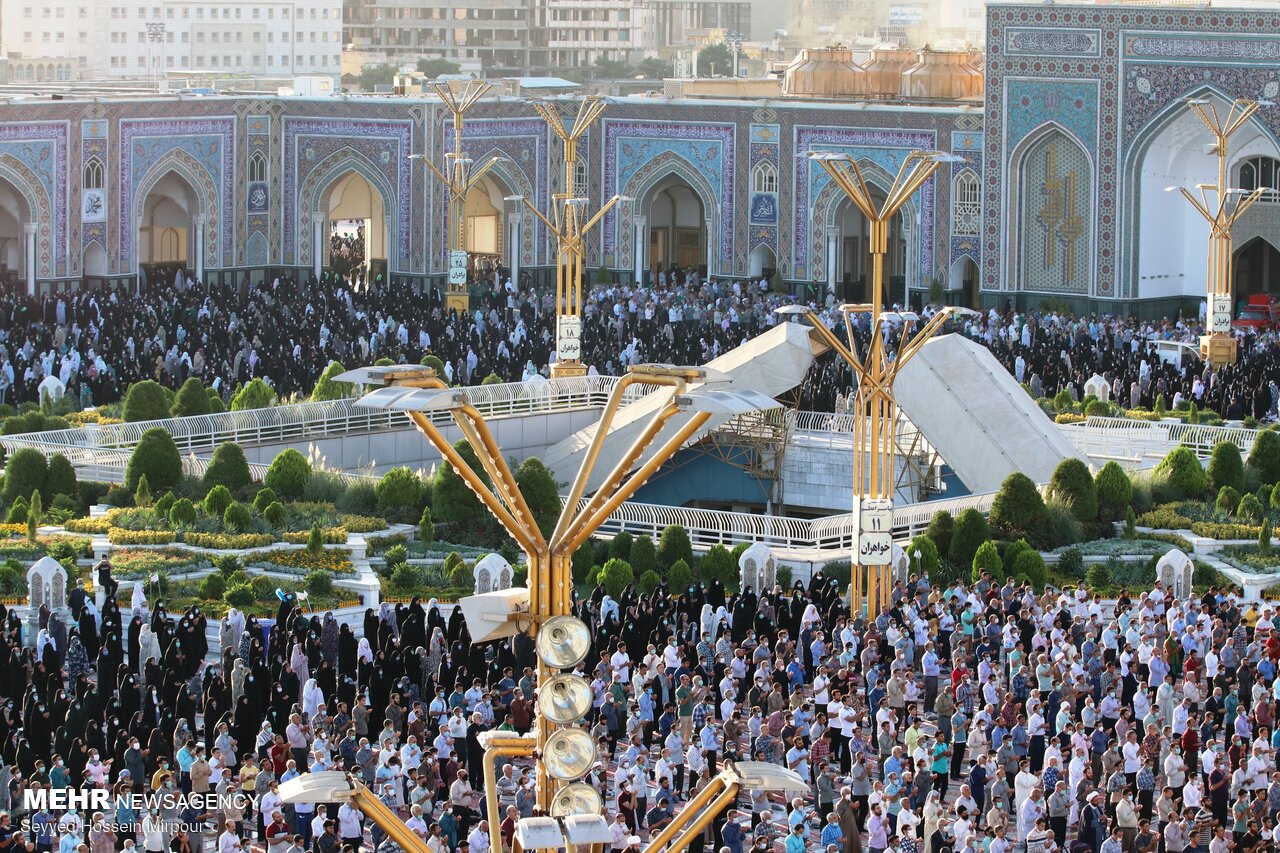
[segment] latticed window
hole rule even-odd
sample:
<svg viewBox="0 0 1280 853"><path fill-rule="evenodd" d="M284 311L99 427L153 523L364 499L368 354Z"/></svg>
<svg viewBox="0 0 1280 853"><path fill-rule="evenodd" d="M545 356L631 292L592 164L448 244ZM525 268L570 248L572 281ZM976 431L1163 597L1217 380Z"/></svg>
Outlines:
<svg viewBox="0 0 1280 853"><path fill-rule="evenodd" d="M585 160L579 159L574 163L574 180L573 195L577 197L588 197L588 164Z"/></svg>
<svg viewBox="0 0 1280 853"><path fill-rule="evenodd" d="M754 167L752 174L753 192L777 192L778 174L773 164L767 161L762 161Z"/></svg>
<svg viewBox="0 0 1280 853"><path fill-rule="evenodd" d="M1280 190L1280 162L1274 158L1260 155L1247 159L1239 165L1239 179L1238 186L1245 190L1253 190L1260 187L1275 190Z"/></svg>
<svg viewBox="0 0 1280 853"><path fill-rule="evenodd" d="M259 152L255 152L251 157L249 163L249 180L252 182L262 182L267 180L267 165L266 158Z"/></svg>
<svg viewBox="0 0 1280 853"><path fill-rule="evenodd" d="M101 162L95 158L90 160L86 165L84 169L83 184L84 189L104 189L104 171Z"/></svg>
<svg viewBox="0 0 1280 853"><path fill-rule="evenodd" d="M977 175L966 169L955 178L953 197L953 232L958 235L978 235L981 213L981 188Z"/></svg>

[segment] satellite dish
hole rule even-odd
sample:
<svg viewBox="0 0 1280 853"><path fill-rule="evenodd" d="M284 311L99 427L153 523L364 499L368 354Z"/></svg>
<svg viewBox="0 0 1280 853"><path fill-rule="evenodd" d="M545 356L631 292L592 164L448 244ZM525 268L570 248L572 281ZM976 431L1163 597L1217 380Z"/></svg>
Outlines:
<svg viewBox="0 0 1280 853"><path fill-rule="evenodd" d="M580 778L588 772L596 759L595 742L587 730L580 728L564 728L556 731L546 741L543 758L548 774L559 781L572 781Z"/></svg>
<svg viewBox="0 0 1280 853"><path fill-rule="evenodd" d="M590 709L593 699L592 689L585 679L571 674L562 674L551 677L538 691L538 707L544 717L556 724L568 724L576 722L585 716Z"/></svg>
<svg viewBox="0 0 1280 853"><path fill-rule="evenodd" d="M546 621L539 630L536 639L536 650L539 657L547 666L558 669L567 669L575 666L583 660L590 649L591 639L589 629L583 621L571 616L556 616Z"/></svg>
<svg viewBox="0 0 1280 853"><path fill-rule="evenodd" d="M599 792L586 783L578 782L564 787L553 796L550 806L550 816L555 817L567 817L571 815L598 814L603 811L603 800Z"/></svg>

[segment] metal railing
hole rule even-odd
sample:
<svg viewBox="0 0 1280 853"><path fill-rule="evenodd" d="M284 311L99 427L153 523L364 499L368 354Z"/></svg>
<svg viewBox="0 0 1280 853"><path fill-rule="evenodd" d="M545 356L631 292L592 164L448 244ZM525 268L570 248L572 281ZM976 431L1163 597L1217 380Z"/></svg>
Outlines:
<svg viewBox="0 0 1280 853"><path fill-rule="evenodd" d="M67 448L112 448L128 450L136 445L145 431L158 426L168 431L182 453L210 451L228 440L246 446L278 442L325 438L377 430L412 428L402 411L354 407L355 397L333 401L274 406L269 408L108 425L90 425L80 428L5 436L0 441L9 453L24 446ZM467 395L483 416L496 418L603 406L618 381L618 377L588 376L533 383L504 383L466 387ZM623 402L633 402L652 390L652 386L635 385L628 389ZM433 413L432 418L443 425L451 419L447 412Z"/></svg>
<svg viewBox="0 0 1280 853"><path fill-rule="evenodd" d="M1087 455L1102 458L1125 459L1136 462L1146 459L1159 459L1175 448L1182 445L1190 447L1198 457L1207 458L1218 443L1225 441L1233 443L1247 456L1260 430L1233 426L1192 425L1177 421L1145 421L1123 418L1090 416L1082 423L1062 426L1064 434L1079 451Z"/></svg>

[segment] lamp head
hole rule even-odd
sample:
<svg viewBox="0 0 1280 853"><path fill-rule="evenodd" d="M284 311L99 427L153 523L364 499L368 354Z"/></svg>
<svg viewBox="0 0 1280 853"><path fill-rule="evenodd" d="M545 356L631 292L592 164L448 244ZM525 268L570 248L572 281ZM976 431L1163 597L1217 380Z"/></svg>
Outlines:
<svg viewBox="0 0 1280 853"><path fill-rule="evenodd" d="M806 315L812 313L812 309L800 304L791 304L778 307L774 309L774 313L785 316Z"/></svg>
<svg viewBox="0 0 1280 853"><path fill-rule="evenodd" d="M377 389L356 402L356 407L390 409L411 412L444 411L456 410L469 404L467 393L459 389L447 388L440 389L430 388L415 388L403 386L390 386L385 388Z"/></svg>
<svg viewBox="0 0 1280 853"><path fill-rule="evenodd" d="M436 371L429 366L408 364L362 367L346 371L333 377L334 381L345 382L364 385L382 385L405 384L428 381L436 378Z"/></svg>
<svg viewBox="0 0 1280 853"><path fill-rule="evenodd" d="M765 394L748 389L696 389L676 398L676 403L683 411L698 412L721 415L736 415L754 411L776 408L780 405L772 398Z"/></svg>
<svg viewBox="0 0 1280 853"><path fill-rule="evenodd" d="M808 156L811 160L833 162L850 162L853 158L848 154L841 152L810 152Z"/></svg>

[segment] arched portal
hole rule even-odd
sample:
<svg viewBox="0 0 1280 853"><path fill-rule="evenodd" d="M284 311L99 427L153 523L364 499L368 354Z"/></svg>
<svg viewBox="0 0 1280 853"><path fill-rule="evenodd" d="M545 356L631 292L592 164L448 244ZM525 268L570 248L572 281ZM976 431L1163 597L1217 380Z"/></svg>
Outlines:
<svg viewBox="0 0 1280 853"><path fill-rule="evenodd" d="M837 294L846 300L859 301L869 300L873 269L870 239L870 222L852 202L845 198L840 201L835 214L833 227L837 248L835 259L835 281L838 285ZM907 241L904 233L902 209L891 218L887 253L884 260L883 281L884 291L882 297L886 305L900 302L905 294L907 263ZM874 209L881 209L885 200L884 195L873 189L872 198Z"/></svg>
<svg viewBox="0 0 1280 853"><path fill-rule="evenodd" d="M9 292L25 290L28 264L29 243L24 225L32 221L29 206L24 196L8 181L0 179L0 280Z"/></svg>
<svg viewBox="0 0 1280 853"><path fill-rule="evenodd" d="M330 244L324 249L326 265L344 275L359 275L367 281L386 273L388 230L385 203L380 193L359 171L351 170L335 181L321 199L321 208L331 225L326 231L330 236Z"/></svg>
<svg viewBox="0 0 1280 853"><path fill-rule="evenodd" d="M641 209L645 211L649 230L649 268L653 271L681 268L696 268L702 275L706 275L707 245L707 228L706 211L699 195L690 184L677 175L670 175L652 187L642 200Z"/></svg>
<svg viewBox="0 0 1280 853"><path fill-rule="evenodd" d="M960 291L959 300L963 306L975 309L979 308L979 269L974 260L967 255L962 255L951 264L947 290L952 292Z"/></svg>
<svg viewBox="0 0 1280 853"><path fill-rule="evenodd" d="M169 171L157 181L143 200L138 239L138 256L141 270L147 281L172 281L178 271L199 266L194 250L198 238L197 229L202 226L198 195L190 183L175 171Z"/></svg>
<svg viewBox="0 0 1280 853"><path fill-rule="evenodd" d="M506 248L507 238L504 231L505 221L505 198L511 194L509 188L494 176L486 175L468 192L465 208L465 246L469 253L469 259L471 280L483 284L501 284L493 280Z"/></svg>
<svg viewBox="0 0 1280 853"><path fill-rule="evenodd" d="M1235 295L1237 303L1245 301L1250 296L1255 294L1280 292L1280 251L1263 237L1256 237L1237 249L1234 254Z"/></svg>
<svg viewBox="0 0 1280 853"><path fill-rule="evenodd" d="M82 259L82 272L86 285L92 285L100 283L99 279L104 279L107 274L107 257L106 252L101 243L94 241L85 248Z"/></svg>
<svg viewBox="0 0 1280 853"><path fill-rule="evenodd" d="M771 277L776 269L776 255L768 245L760 244L751 251L749 258L749 274L754 280L763 277Z"/></svg>

